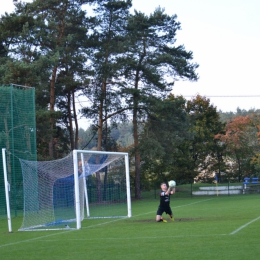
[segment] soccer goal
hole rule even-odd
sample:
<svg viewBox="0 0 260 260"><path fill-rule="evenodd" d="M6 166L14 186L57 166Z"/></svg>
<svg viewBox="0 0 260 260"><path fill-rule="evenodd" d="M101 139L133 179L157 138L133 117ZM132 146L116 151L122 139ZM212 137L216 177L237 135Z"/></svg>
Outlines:
<svg viewBox="0 0 260 260"><path fill-rule="evenodd" d="M24 214L22 225L19 231L44 230L68 229L71 228L80 229L83 219L90 218L116 218L131 217L131 196L130 191L129 160L128 153L98 151L74 150L73 153L62 159L50 161L31 161L20 159L23 178L24 208Z"/></svg>

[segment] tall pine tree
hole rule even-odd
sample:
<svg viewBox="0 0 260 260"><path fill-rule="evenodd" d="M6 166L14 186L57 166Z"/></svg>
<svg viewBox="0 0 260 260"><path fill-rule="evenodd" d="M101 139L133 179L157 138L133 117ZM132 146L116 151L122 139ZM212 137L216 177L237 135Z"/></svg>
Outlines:
<svg viewBox="0 0 260 260"><path fill-rule="evenodd" d="M133 15L129 17L127 30L128 34L128 44L127 55L120 60L122 67L122 74L126 83L122 89L122 94L132 114L135 158L135 196L137 199L141 198L140 179L140 167L141 161L139 149L139 120L147 119L147 113L149 106L153 105L155 98L165 98L167 94L171 91L175 81L181 79L197 80L197 75L195 71L198 66L196 63L192 63L193 56L192 53L185 50L184 46L176 46L176 31L180 29L180 23L176 21L177 15L170 16L165 13L163 9L157 8L154 12L148 16L142 13L136 11Z"/></svg>

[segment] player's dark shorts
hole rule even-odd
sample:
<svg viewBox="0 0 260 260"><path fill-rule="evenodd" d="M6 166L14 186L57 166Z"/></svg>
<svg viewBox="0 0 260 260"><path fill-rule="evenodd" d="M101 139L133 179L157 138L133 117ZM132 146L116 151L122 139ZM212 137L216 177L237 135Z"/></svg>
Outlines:
<svg viewBox="0 0 260 260"><path fill-rule="evenodd" d="M158 207L157 214L158 215L162 215L164 212L169 215L172 215L172 211L170 207Z"/></svg>

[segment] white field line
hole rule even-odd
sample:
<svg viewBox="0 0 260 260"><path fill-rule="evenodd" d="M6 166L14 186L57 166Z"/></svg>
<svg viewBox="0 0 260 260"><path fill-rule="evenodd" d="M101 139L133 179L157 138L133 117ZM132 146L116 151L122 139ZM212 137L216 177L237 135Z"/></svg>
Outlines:
<svg viewBox="0 0 260 260"><path fill-rule="evenodd" d="M234 235L235 234L244 228L256 221L260 219L260 216L256 218L251 221L240 227L234 231L230 233L230 235Z"/></svg>
<svg viewBox="0 0 260 260"><path fill-rule="evenodd" d="M21 241L19 241L12 243L1 245L0 244L0 248L6 247L9 246L20 244L33 241L38 240L42 238L45 238L54 236L62 234L69 232L76 231L74 230L70 230L66 231L63 231L59 233L50 234L38 237L25 240ZM33 232L38 232L36 231L30 231ZM12 235L11 233L10 235Z"/></svg>
<svg viewBox="0 0 260 260"><path fill-rule="evenodd" d="M0 244L0 248L1 248L14 245L20 244L37 240L42 240L42 239L54 236L63 234L68 232L77 231L75 230L68 230L66 231L62 231L58 233L50 234L42 236L41 236L34 238L25 240L12 243L1 245ZM110 221L97 224L86 227L83 227L84 229L91 228L99 226L108 224L125 219L126 218L122 218L118 219L115 219ZM206 199L208 200L203 200L192 203L182 205L174 207L172 208L178 208L192 205L203 202L208 201L213 199ZM150 212L149 212L133 216L131 217L133 218L149 214L156 212L154 211ZM33 232L35 231L30 231Z"/></svg>
<svg viewBox="0 0 260 260"><path fill-rule="evenodd" d="M227 234L216 234L198 235L188 235L190 236L184 235L179 235L165 236L163 233L162 236L136 237L128 237L124 238L124 240L128 240L147 239L157 239L161 240L165 238L178 238L195 237L193 238L202 237L212 237L227 236ZM74 238L76 239L70 239L70 241L82 241L107 240L122 240L122 238L120 237L113 237L115 238L107 237L100 237L98 238L88 238L80 239ZM43 239L45 240L40 240L38 241L47 242L54 242L58 240L54 239L56 240L48 239L50 240Z"/></svg>

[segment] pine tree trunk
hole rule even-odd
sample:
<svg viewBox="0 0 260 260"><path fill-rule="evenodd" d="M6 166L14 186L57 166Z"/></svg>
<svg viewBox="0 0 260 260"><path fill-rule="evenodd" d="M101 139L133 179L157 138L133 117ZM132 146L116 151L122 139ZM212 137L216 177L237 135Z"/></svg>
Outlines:
<svg viewBox="0 0 260 260"><path fill-rule="evenodd" d="M69 127L68 125L69 129L70 143L71 150L74 150L75 148L74 138L73 133L73 125L72 120L71 103L71 93L69 90L67 96L68 100L67 105L68 118L69 122Z"/></svg>
<svg viewBox="0 0 260 260"><path fill-rule="evenodd" d="M103 111L104 103L103 92L104 94L106 90L106 86L105 79L102 84L102 92L100 100L99 112L98 129L98 138L97 147L97 151L101 151L102 149L102 142L103 124ZM102 198L101 195L101 185L100 174L101 173L97 172L96 175L97 197L98 202L100 202ZM99 163L98 159L100 159L97 156L97 162L95 163Z"/></svg>
<svg viewBox="0 0 260 260"><path fill-rule="evenodd" d="M53 67L52 76L50 84L50 111L54 111L55 103L55 85L57 70L57 66ZM54 146L53 141L53 137L51 137L49 141L49 155L52 159L54 156L54 150L53 152ZM52 118L50 118L50 128L52 134L54 127L54 119Z"/></svg>
<svg viewBox="0 0 260 260"><path fill-rule="evenodd" d="M133 113L133 135L134 139L135 155L135 198L137 199L141 199L141 191L140 184L141 186L140 179L140 174L141 176L140 169L140 157L138 145L139 145L138 136L138 132L137 113L137 109L135 106Z"/></svg>
<svg viewBox="0 0 260 260"><path fill-rule="evenodd" d="M77 116L75 101L75 93L73 90L72 94L72 98L73 110L74 117L75 127L75 131L74 131L73 130L73 126L72 129L72 133L74 132L74 137L75 135L74 140L74 149L78 149L78 142L79 136L78 138L79 132L78 134L79 130Z"/></svg>

